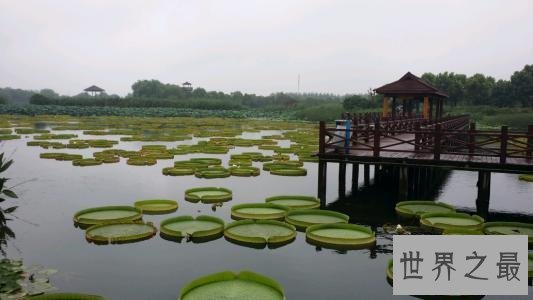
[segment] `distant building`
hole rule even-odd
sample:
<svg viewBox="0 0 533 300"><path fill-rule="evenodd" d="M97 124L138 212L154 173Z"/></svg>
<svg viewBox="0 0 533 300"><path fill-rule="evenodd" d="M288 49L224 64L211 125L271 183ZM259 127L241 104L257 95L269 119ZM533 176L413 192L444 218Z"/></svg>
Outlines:
<svg viewBox="0 0 533 300"><path fill-rule="evenodd" d="M193 88L191 83L189 82L184 82L182 85L183 90L186 92L192 92Z"/></svg>
<svg viewBox="0 0 533 300"><path fill-rule="evenodd" d="M99 95L104 92L105 92L105 90L97 86L93 85L83 90L93 96Z"/></svg>

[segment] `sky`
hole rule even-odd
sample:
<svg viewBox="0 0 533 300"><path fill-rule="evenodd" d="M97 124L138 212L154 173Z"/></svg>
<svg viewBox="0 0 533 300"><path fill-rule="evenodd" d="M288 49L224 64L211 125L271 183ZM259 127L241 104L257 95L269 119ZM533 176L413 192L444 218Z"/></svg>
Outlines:
<svg viewBox="0 0 533 300"><path fill-rule="evenodd" d="M166 83L180 84L188 80L196 87L227 92L238 91L265 95L275 92L298 92L298 75L300 75L300 92L314 92L339 94L362 93L397 79L408 71L418 75L428 72L452 71L469 75L480 73L507 80L513 72L533 63L533 1L507 0L503 1L489 0L448 1L432 0L299 1L285 0L170 1L56 0L0 0L0 87L31 89L51 88L60 94L73 95L94 84L106 89L108 94L126 95L134 82L140 79L156 79Z"/></svg>

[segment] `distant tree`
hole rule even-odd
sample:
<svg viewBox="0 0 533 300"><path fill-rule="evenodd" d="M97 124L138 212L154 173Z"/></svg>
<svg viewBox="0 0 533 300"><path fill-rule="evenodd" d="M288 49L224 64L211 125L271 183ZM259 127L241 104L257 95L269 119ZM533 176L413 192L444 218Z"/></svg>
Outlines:
<svg viewBox="0 0 533 300"><path fill-rule="evenodd" d="M500 107L507 106L513 106L515 97L513 87L510 81L504 80L498 80L494 85L491 96L490 101L490 105L495 105Z"/></svg>
<svg viewBox="0 0 533 300"><path fill-rule="evenodd" d="M50 103L50 98L47 97L42 95L43 94L33 94L30 99L29 103L32 104L41 105L45 105Z"/></svg>
<svg viewBox="0 0 533 300"><path fill-rule="evenodd" d="M465 93L466 98L470 104L475 105L485 105L490 103L490 99L495 82L494 78L490 77L487 77L482 74L477 73L467 79L465 85Z"/></svg>
<svg viewBox="0 0 533 300"><path fill-rule="evenodd" d="M511 77L511 84L515 95L517 100L521 103L522 107L528 107L533 106L533 65L527 65L520 71L516 71Z"/></svg>
<svg viewBox="0 0 533 300"><path fill-rule="evenodd" d="M372 104L369 98L361 95L352 95L345 98L344 99L342 104L344 109L350 111L355 109L356 108L369 108Z"/></svg>
<svg viewBox="0 0 533 300"><path fill-rule="evenodd" d="M47 89L41 89L39 93L40 94L46 97L51 98L58 98L61 96L53 90L51 89L45 88Z"/></svg>
<svg viewBox="0 0 533 300"><path fill-rule="evenodd" d="M0 105L7 104L7 101L4 97L0 96Z"/></svg>
<svg viewBox="0 0 533 300"><path fill-rule="evenodd" d="M431 73L423 73L422 78L441 90L445 92L449 95L449 102L454 106L460 103L465 102L465 85L467 77L463 74L456 74L452 72L446 72L435 75Z"/></svg>
<svg viewBox="0 0 533 300"><path fill-rule="evenodd" d="M205 98L207 95L207 93L205 89L198 87L199 88L195 88L191 93L191 96L195 98Z"/></svg>
<svg viewBox="0 0 533 300"><path fill-rule="evenodd" d="M19 89L15 89L7 87L5 88L0 88L0 96L4 97L6 99L8 103L17 104L25 104L29 103L29 101L30 97L36 92L32 91Z"/></svg>

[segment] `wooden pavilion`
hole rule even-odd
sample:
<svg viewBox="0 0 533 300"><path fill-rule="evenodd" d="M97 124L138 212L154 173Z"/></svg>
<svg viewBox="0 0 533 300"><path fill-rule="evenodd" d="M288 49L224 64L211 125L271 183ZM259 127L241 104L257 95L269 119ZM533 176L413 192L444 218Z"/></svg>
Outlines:
<svg viewBox="0 0 533 300"><path fill-rule="evenodd" d="M398 80L375 89L374 91L384 96L383 100L382 117L384 118L401 116L418 117L420 114L420 102L423 106L422 111L422 117L427 120L440 119L444 115L443 100L449 96L446 93L433 86L426 81L408 72ZM399 108L399 101L401 101L401 111ZM389 104L391 108L391 112L389 115ZM433 112L435 107L435 113Z"/></svg>
<svg viewBox="0 0 533 300"><path fill-rule="evenodd" d="M97 86L93 85L83 90L93 96L99 95L104 92L105 92L105 90Z"/></svg>

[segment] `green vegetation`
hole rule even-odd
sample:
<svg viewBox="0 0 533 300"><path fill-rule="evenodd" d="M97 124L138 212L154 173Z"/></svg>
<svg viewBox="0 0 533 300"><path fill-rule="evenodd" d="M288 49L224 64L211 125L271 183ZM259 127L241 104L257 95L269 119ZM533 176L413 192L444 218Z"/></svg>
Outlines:
<svg viewBox="0 0 533 300"><path fill-rule="evenodd" d="M95 158L84 158L86 159L81 159L73 160L72 163L73 166L93 166L100 165L104 162L102 160Z"/></svg>
<svg viewBox="0 0 533 300"><path fill-rule="evenodd" d="M285 206L291 209L311 209L320 207L320 201L316 197L299 195L284 195L282 196L275 196L266 198L264 202Z"/></svg>
<svg viewBox="0 0 533 300"><path fill-rule="evenodd" d="M148 200L139 200L134 203L134 207L140 209L143 214L165 214L175 212L178 208L178 204L175 200L159 199L152 199Z"/></svg>
<svg viewBox="0 0 533 300"><path fill-rule="evenodd" d="M232 176L246 177L255 176L259 176L260 174L260 169L256 167L246 166L240 166L238 167L231 167L230 170Z"/></svg>
<svg viewBox="0 0 533 300"><path fill-rule="evenodd" d="M203 239L221 235L224 230L224 221L216 217L201 215L196 218L189 216L183 216L175 217L163 220L160 225L160 230L162 235L166 235L168 237L176 238L180 239L185 237L189 237L193 239Z"/></svg>
<svg viewBox="0 0 533 300"><path fill-rule="evenodd" d="M528 235L528 242L530 246L533 246L533 224L516 222L488 222L483 225L483 232L486 234L514 235Z"/></svg>
<svg viewBox="0 0 533 300"><path fill-rule="evenodd" d="M282 286L274 280L263 275L247 271L242 271L237 274L229 271L225 271L198 278L182 288L180 294L180 300L220 299L242 300L249 299L252 294L254 300L281 300L285 299L284 292Z"/></svg>
<svg viewBox="0 0 533 300"><path fill-rule="evenodd" d="M71 293L50 293L52 294L47 294L36 296L31 297L30 299L33 300L104 300L104 298L100 296L94 295L85 294Z"/></svg>
<svg viewBox="0 0 533 300"><path fill-rule="evenodd" d="M533 175L529 174L522 174L520 175L519 176L519 180L530 182L533 182Z"/></svg>
<svg viewBox="0 0 533 300"><path fill-rule="evenodd" d="M474 230L458 228L448 228L443 231L442 234L447 235L483 235L484 233L480 230Z"/></svg>
<svg viewBox="0 0 533 300"><path fill-rule="evenodd" d="M447 229L457 229L455 228L474 230L481 230L483 226L484 219L476 215L471 215L463 213L451 212L453 213L436 212L434 213L428 213L421 215L420 220L420 224L423 229L430 232L435 233L441 233Z"/></svg>
<svg viewBox="0 0 533 300"><path fill-rule="evenodd" d="M234 205L231 209L231 217L237 220L246 219L263 220L267 219L272 220L283 220L288 210L287 207L274 204L270 203L246 203L242 204Z"/></svg>
<svg viewBox="0 0 533 300"><path fill-rule="evenodd" d="M398 216L403 218L410 219L414 218L419 219L421 215L425 213L438 212L455 212L455 208L453 206L443 203L439 202L427 201L405 201L401 202L398 202L395 207L395 210Z"/></svg>
<svg viewBox="0 0 533 300"><path fill-rule="evenodd" d="M189 189L185 191L185 200L195 203L199 202L206 203L216 203L230 201L232 198L232 191L228 189L224 188L216 187L202 187L200 188L195 188Z"/></svg>
<svg viewBox="0 0 533 300"><path fill-rule="evenodd" d="M389 259L387 263L386 273L387 281L392 284L393 280L393 259Z"/></svg>
<svg viewBox="0 0 533 300"><path fill-rule="evenodd" d="M127 243L139 241L151 238L156 234L157 230L152 223L130 222L122 222L118 223L109 223L94 225L90 227L86 230L85 236L87 240L96 244L102 244Z"/></svg>
<svg viewBox="0 0 533 300"><path fill-rule="evenodd" d="M328 210L312 209L295 209L288 212L285 217L285 221L290 224L294 225L298 230L304 230L310 226L320 224L343 223L348 223L349 219L349 216L338 212Z"/></svg>
<svg viewBox="0 0 533 300"><path fill-rule="evenodd" d="M15 233L7 226L7 222L11 220L10 216L15 212L18 206L12 206L6 207L0 206L0 253L5 255L4 248L7 244L7 240L15 237ZM0 177L0 203L6 202L9 198L14 199L18 198L15 192L9 187L7 185L9 178L4 177ZM0 153L0 176L2 176L4 172L6 172L13 163L13 160L9 160L4 157L4 153Z"/></svg>
<svg viewBox="0 0 533 300"><path fill-rule="evenodd" d="M134 207L128 206L104 206L100 207L96 207L82 210L77 212L74 216L74 223L79 226L84 226L100 224L104 224L122 222L128 222L137 221L142 218L142 213L140 209Z"/></svg>
<svg viewBox="0 0 533 300"><path fill-rule="evenodd" d="M263 248L268 245L274 247L284 245L294 240L296 236L296 232L294 226L283 222L272 220L254 220L248 219L233 222L227 225L224 231L224 236L229 240L238 244L254 246L257 248Z"/></svg>
<svg viewBox="0 0 533 300"><path fill-rule="evenodd" d="M334 223L330 224L320 224L309 226L306 230L306 237L308 241L314 244L331 248L354 249L358 249L372 247L376 242L375 233L368 227L354 224L340 223Z"/></svg>

